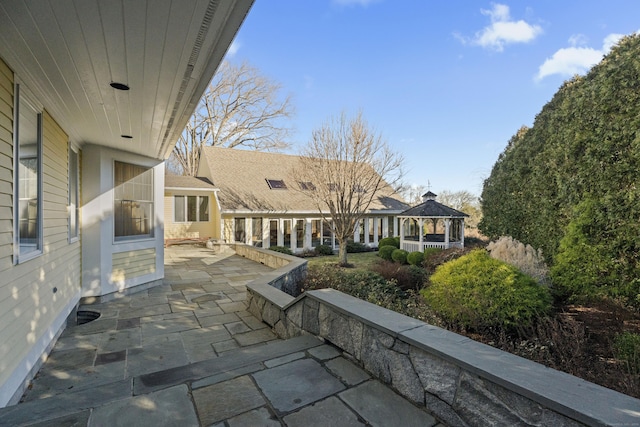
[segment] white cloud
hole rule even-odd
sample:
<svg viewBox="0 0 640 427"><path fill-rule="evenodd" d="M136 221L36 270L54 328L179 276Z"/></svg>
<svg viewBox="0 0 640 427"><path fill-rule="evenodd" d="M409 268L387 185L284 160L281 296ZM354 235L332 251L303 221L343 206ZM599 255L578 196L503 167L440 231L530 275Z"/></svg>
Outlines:
<svg viewBox="0 0 640 427"><path fill-rule="evenodd" d="M537 25L533 25L523 20L512 20L508 5L493 3L490 10L481 9L482 14L490 17L491 23L480 31L476 33L474 37L470 39L463 38L458 35L455 36L465 43L476 45L494 50L500 52L504 50L505 45L516 43L527 43L533 40L544 31Z"/></svg>
<svg viewBox="0 0 640 427"><path fill-rule="evenodd" d="M548 76L557 74L566 77L570 77L576 74L581 74L586 72L594 65L598 63L623 36L622 34L610 34L604 39L602 49L597 49L584 46L586 43L586 38L582 35L572 35L569 39L569 43L572 47L562 48L557 51L540 66L535 79L539 81Z"/></svg>

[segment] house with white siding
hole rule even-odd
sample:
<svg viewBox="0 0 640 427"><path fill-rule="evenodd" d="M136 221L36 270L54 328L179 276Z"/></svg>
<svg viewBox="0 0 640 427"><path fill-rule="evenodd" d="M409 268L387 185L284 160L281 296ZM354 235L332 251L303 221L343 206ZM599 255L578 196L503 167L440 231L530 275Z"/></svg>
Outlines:
<svg viewBox="0 0 640 427"><path fill-rule="evenodd" d="M303 191L313 191L314 183L300 182L289 173L298 166L300 157L294 155L217 147L204 147L201 152L198 169L199 178L167 176L165 190L165 239L194 238L210 238L260 247L283 246L297 253L312 249L322 244L337 248L337 243L328 218L328 211L321 213ZM375 196L367 212L354 231L353 241L377 248L378 241L384 237L399 236L397 215L409 207L390 186L385 184ZM206 219L197 215L196 209L202 210L203 203L209 203Z"/></svg>
<svg viewBox="0 0 640 427"><path fill-rule="evenodd" d="M152 286L163 279L164 201L164 163L252 5L252 0L142 0L118 2L95 0L44 2L37 0L3 0L0 4L0 324L0 407L16 403L83 297L103 299L118 293Z"/></svg>

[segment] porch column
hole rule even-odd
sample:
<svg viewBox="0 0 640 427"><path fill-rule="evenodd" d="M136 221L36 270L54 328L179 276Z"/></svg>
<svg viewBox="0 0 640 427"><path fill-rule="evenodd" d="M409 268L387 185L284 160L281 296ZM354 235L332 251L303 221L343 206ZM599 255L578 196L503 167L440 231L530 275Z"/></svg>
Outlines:
<svg viewBox="0 0 640 427"><path fill-rule="evenodd" d="M378 227L379 221L382 219L378 218L372 218L373 224L373 232L374 230L373 236L374 240L372 243L376 244L376 247L379 240Z"/></svg>
<svg viewBox="0 0 640 427"><path fill-rule="evenodd" d="M424 220L425 219L421 218L419 220L419 246L421 251L424 251L423 240L424 240L423 235L423 230Z"/></svg>
<svg viewBox="0 0 640 427"><path fill-rule="evenodd" d="M459 221L461 221L460 240L462 248L464 248L464 218Z"/></svg>
<svg viewBox="0 0 640 427"><path fill-rule="evenodd" d="M398 222L400 227L399 233L400 239L400 248L402 249L404 245L404 222L407 220L404 218L398 218ZM394 223L394 227L395 229L395 225Z"/></svg>
<svg viewBox="0 0 640 427"><path fill-rule="evenodd" d="M283 247L284 245L284 219L280 218L276 221L278 221L277 240L277 246L279 246Z"/></svg>
<svg viewBox="0 0 640 427"><path fill-rule="evenodd" d="M252 244L251 240L252 236L252 218L250 217L245 217L245 244L250 245Z"/></svg>
<svg viewBox="0 0 640 427"><path fill-rule="evenodd" d="M389 232L389 217L385 217L385 218L380 220L382 220L382 236L385 237L390 237Z"/></svg>
<svg viewBox="0 0 640 427"><path fill-rule="evenodd" d="M369 240L369 224L370 218L364 218L362 222L363 232L364 242L361 242L367 245L370 243Z"/></svg>
<svg viewBox="0 0 640 427"><path fill-rule="evenodd" d="M264 248L268 248L269 246L269 237L270 237L269 233L270 225L269 218L263 217L262 220L262 247Z"/></svg>
<svg viewBox="0 0 640 427"><path fill-rule="evenodd" d="M312 249L313 248L312 243L312 223L311 219L307 218L306 217L304 221L305 227L305 237L304 248Z"/></svg>
<svg viewBox="0 0 640 427"><path fill-rule="evenodd" d="M449 247L449 233L451 222L451 220L450 219L446 219L444 220L445 226L445 249L448 249Z"/></svg>

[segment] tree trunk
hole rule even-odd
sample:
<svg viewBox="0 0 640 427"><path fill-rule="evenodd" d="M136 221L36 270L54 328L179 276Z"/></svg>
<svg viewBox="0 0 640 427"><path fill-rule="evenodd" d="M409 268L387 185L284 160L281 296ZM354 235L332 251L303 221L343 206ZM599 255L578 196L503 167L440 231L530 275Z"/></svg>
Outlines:
<svg viewBox="0 0 640 427"><path fill-rule="evenodd" d="M340 266L346 266L348 265L347 256L347 242L345 241L343 242L339 242L339 261L338 261Z"/></svg>

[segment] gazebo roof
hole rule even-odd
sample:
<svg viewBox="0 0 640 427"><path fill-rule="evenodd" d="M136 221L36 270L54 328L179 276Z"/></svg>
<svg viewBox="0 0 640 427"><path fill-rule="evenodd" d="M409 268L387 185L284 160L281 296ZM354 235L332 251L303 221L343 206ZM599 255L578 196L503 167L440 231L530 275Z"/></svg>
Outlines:
<svg viewBox="0 0 640 427"><path fill-rule="evenodd" d="M438 202L432 199L429 199L418 205L408 209L399 214L399 216L419 217L436 218L459 218L468 217L469 215L465 213L449 207Z"/></svg>

